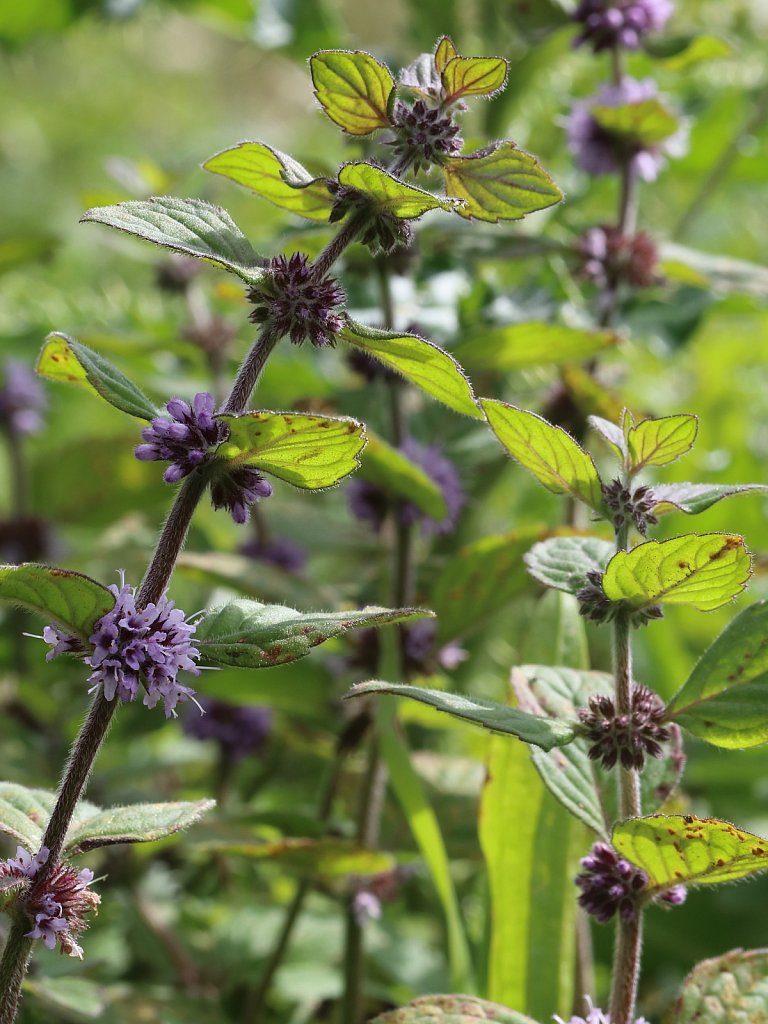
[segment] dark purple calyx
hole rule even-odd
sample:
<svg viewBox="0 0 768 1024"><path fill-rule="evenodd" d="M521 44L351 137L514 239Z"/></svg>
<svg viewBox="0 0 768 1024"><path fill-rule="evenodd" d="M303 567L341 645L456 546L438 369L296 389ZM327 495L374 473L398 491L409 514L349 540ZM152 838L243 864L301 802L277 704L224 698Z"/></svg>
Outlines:
<svg viewBox="0 0 768 1024"><path fill-rule="evenodd" d="M589 698L588 707L579 709L578 716L582 724L582 733L591 743L588 753L591 760L599 760L604 767L609 769L619 762L624 769L643 769L646 755L659 758L665 755L661 744L671 738L670 730L664 725L666 715L665 706L655 693L645 686L634 684L630 696L630 712L618 715L614 701L609 695L594 695Z"/></svg>
<svg viewBox="0 0 768 1024"><path fill-rule="evenodd" d="M288 336L293 344L301 344L308 340L314 347L333 346L344 325L341 308L346 300L345 291L334 278L327 276L316 277L313 266L302 253L296 252L289 257L281 256L273 258L267 266L267 275L260 283L250 288L246 296L254 306L250 320L267 328L280 337Z"/></svg>

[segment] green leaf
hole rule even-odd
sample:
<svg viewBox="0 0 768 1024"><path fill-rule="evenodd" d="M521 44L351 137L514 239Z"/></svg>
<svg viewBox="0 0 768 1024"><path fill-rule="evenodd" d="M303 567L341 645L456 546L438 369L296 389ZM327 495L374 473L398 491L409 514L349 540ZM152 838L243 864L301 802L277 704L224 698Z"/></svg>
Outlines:
<svg viewBox="0 0 768 1024"><path fill-rule="evenodd" d="M438 41L436 46L433 61L438 74L442 74L449 61L458 56L458 52L451 38L447 35L441 37Z"/></svg>
<svg viewBox="0 0 768 1024"><path fill-rule="evenodd" d="M142 391L102 356L63 333L53 332L47 336L37 361L36 371L40 376L53 381L71 383L102 398L117 409L144 420L151 420L157 413L152 403Z"/></svg>
<svg viewBox="0 0 768 1024"><path fill-rule="evenodd" d="M623 431L621 427L602 417L595 415L589 415L588 420L591 427L602 436L605 441L612 446L615 452L623 461L628 459L628 455L627 442Z"/></svg>
<svg viewBox="0 0 768 1024"><path fill-rule="evenodd" d="M367 431L367 443L358 476L376 485L387 493L405 499L431 518L439 522L445 518L447 509L442 490L422 468L413 462L399 450Z"/></svg>
<svg viewBox="0 0 768 1024"><path fill-rule="evenodd" d="M8 782L0 782L0 833L8 835L31 852L35 852L40 848L45 828L53 807L54 795L45 790L33 790L20 785Z"/></svg>
<svg viewBox="0 0 768 1024"><path fill-rule="evenodd" d="M645 43L645 49L666 69L676 72L684 71L700 63L732 56L734 52L733 48L727 41L712 35L697 35L669 36L665 34Z"/></svg>
<svg viewBox="0 0 768 1024"><path fill-rule="evenodd" d="M68 831L64 851L71 854L81 853L104 846L154 841L171 835L194 824L204 814L215 806L215 800L201 800L193 802L178 802L138 804L110 808L102 810L87 804L80 804Z"/></svg>
<svg viewBox="0 0 768 1024"><path fill-rule="evenodd" d="M203 164L204 169L225 177L245 187L277 206L310 220L327 222L334 200L325 178L312 176L300 163L288 155L263 143L257 142L243 142L213 156Z"/></svg>
<svg viewBox="0 0 768 1024"><path fill-rule="evenodd" d="M620 136L629 143L645 146L657 145L670 137L678 130L679 124L678 120L663 104L659 99L653 98L619 106L595 106L590 108L590 112L599 125L606 131L613 135Z"/></svg>
<svg viewBox="0 0 768 1024"><path fill-rule="evenodd" d="M584 502L598 512L603 505L601 482L592 458L565 430L550 423L536 414L522 410L499 400L481 399L480 403L495 434L510 454L527 469L549 490L557 494L568 494Z"/></svg>
<svg viewBox="0 0 768 1024"><path fill-rule="evenodd" d="M346 317L345 326L340 334L341 339L363 350L401 375L412 384L457 412L476 418L481 418L482 414L475 400L471 386L461 367L451 355L433 343L415 335L372 328Z"/></svg>
<svg viewBox="0 0 768 1024"><path fill-rule="evenodd" d="M507 61L499 57L469 57L455 56L447 62L442 71L441 76L444 90L443 103L448 105L466 97L477 96L491 96L503 89L506 83L508 67Z"/></svg>
<svg viewBox="0 0 768 1024"><path fill-rule="evenodd" d="M44 1010L46 1020L55 1019L76 1022L103 1019L102 1015L108 1007L108 998L102 987L85 978L71 977L38 977L26 977L22 987L23 991L38 1008Z"/></svg>
<svg viewBox="0 0 768 1024"><path fill-rule="evenodd" d="M375 607L339 612L302 612L280 605L266 605L250 600L236 600L208 611L198 625L195 637L207 664L245 668L263 668L292 662L309 654L312 648L350 629L373 627L428 617L432 613L419 609L401 609L393 610Z"/></svg>
<svg viewBox="0 0 768 1024"><path fill-rule="evenodd" d="M762 601L743 610L724 630L702 656L686 681L667 707L667 714L693 734L717 746L728 748L745 748L768 742L768 602Z"/></svg>
<svg viewBox="0 0 768 1024"><path fill-rule="evenodd" d="M201 199L182 199L174 197L157 197L142 201L130 201L111 206L93 208L84 214L80 221L100 223L181 253L205 260L235 273L249 283L257 283L263 276L262 261L226 211Z"/></svg>
<svg viewBox="0 0 768 1024"><path fill-rule="evenodd" d="M604 572L609 561L615 552L615 545L595 537L585 536L560 536L546 539L535 545L523 558L529 574L546 586L575 595L585 585L587 573L591 571Z"/></svg>
<svg viewBox="0 0 768 1024"><path fill-rule="evenodd" d="M67 633L87 642L92 634L94 623L114 606L115 599L108 589L89 577L73 571L36 564L0 566L0 602L7 602L33 612L57 623Z"/></svg>
<svg viewBox="0 0 768 1024"><path fill-rule="evenodd" d="M618 336L611 332L589 330L548 323L521 323L487 328L480 333L461 342L457 347L457 354L470 371L492 371L503 372L530 367L586 360L617 344Z"/></svg>
<svg viewBox="0 0 768 1024"><path fill-rule="evenodd" d="M547 208L563 200L563 193L533 156L517 148L514 143L506 141L494 144L469 156L449 157L442 161L447 193L464 201L464 205L456 209L461 216L495 223L501 220L516 220L536 211Z"/></svg>
<svg viewBox="0 0 768 1024"><path fill-rule="evenodd" d="M690 886L718 884L737 880L768 868L768 841L738 828L728 822L715 819L702 819L689 815L656 815L648 817L631 818L614 826L612 842L618 853L649 874L651 893L679 884Z"/></svg>
<svg viewBox="0 0 768 1024"><path fill-rule="evenodd" d="M392 870L396 865L392 854L357 847L349 841L333 838L314 839L310 838L284 837L269 842L247 835L238 835L207 838L204 833L195 843L196 847L250 859L275 861L302 875L328 882L352 875L359 876L372 875Z"/></svg>
<svg viewBox="0 0 768 1024"><path fill-rule="evenodd" d="M395 82L389 69L369 54L361 51L323 50L310 57L310 67L316 96L329 118L349 134L361 136L390 125L388 110L391 94L395 87Z"/></svg>
<svg viewBox="0 0 768 1024"><path fill-rule="evenodd" d="M668 484L653 484L652 494L656 501L653 511L655 515L665 514L676 509L689 514L700 514L722 499L748 492L764 492L768 489L767 485L753 484L729 485L681 483Z"/></svg>
<svg viewBox="0 0 768 1024"><path fill-rule="evenodd" d="M438 619L438 637L442 642L464 637L485 627L491 617L505 610L513 599L531 586L522 561L532 542L542 536L544 531L538 527L528 530L487 537L463 547L446 561L433 587L431 602Z"/></svg>
<svg viewBox="0 0 768 1024"><path fill-rule="evenodd" d="M700 962L686 978L674 1009L673 1024L747 1024L768 1019L768 949L749 950L735 949L721 956Z"/></svg>
<svg viewBox="0 0 768 1024"><path fill-rule="evenodd" d="M376 710L377 730L382 757L386 766L394 793L401 806L414 840L429 871L445 917L448 952L452 985L457 989L470 988L472 968L461 912L451 873L451 868L439 822L430 803L422 780L413 767L409 750L397 725L395 708L379 705Z"/></svg>
<svg viewBox="0 0 768 1024"><path fill-rule="evenodd" d="M537 1024L531 1018L501 1005L474 996L452 995L421 996L405 1006L379 1015L372 1020L370 1024L476 1024L477 1020L485 1021L489 1024Z"/></svg>
<svg viewBox="0 0 768 1024"><path fill-rule="evenodd" d="M455 199L439 196L403 181L376 165L363 161L347 163L341 168L338 175L339 183L362 192L373 201L381 211L399 219L414 219L433 209L454 210L461 204Z"/></svg>
<svg viewBox="0 0 768 1024"><path fill-rule="evenodd" d="M216 454L231 466L247 466L259 469L302 489L319 489L332 486L356 470L361 465L358 457L365 446L364 426L354 419L290 413L250 412L239 416L223 415L219 417L230 429L229 438L220 445Z"/></svg>
<svg viewBox="0 0 768 1024"><path fill-rule="evenodd" d="M541 716L530 715L504 704L475 697L442 691L376 681L358 683L348 692L347 697L355 697L372 693L383 693L412 699L468 722L482 726L492 731L513 735L525 742L539 746L546 750L570 743L576 734L571 723L551 721Z"/></svg>
<svg viewBox="0 0 768 1024"><path fill-rule="evenodd" d="M681 414L671 416L644 420L629 429L627 437L627 446L630 458L629 468L635 473L650 465L665 465L678 459L692 448L698 431L698 420L695 415Z"/></svg>
<svg viewBox="0 0 768 1024"><path fill-rule="evenodd" d="M701 611L713 610L727 603L744 589L751 573L751 557L741 537L729 534L712 533L685 535L661 542L651 541L638 545L630 551L618 551L608 564L603 580L604 593L612 601L627 601L636 609L659 603L689 605Z"/></svg>
<svg viewBox="0 0 768 1024"><path fill-rule="evenodd" d="M491 737L486 782L482 792L479 819L479 838L487 869L492 911L487 992L490 997L549 1020L553 1011L568 1014L573 996L575 913L572 878L576 869L576 844L580 831L542 785L522 745L510 743L505 737Z"/></svg>

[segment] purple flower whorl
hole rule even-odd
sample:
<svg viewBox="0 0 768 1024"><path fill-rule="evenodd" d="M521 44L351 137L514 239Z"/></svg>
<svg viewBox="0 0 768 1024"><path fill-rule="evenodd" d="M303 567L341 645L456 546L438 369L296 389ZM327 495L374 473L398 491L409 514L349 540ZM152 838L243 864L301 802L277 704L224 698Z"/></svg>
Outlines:
<svg viewBox="0 0 768 1024"><path fill-rule="evenodd" d="M574 46L589 44L595 52L618 47L629 50L637 50L646 34L663 29L672 13L673 6L670 0L581 0L571 19L581 25L581 31L574 41Z"/></svg>
<svg viewBox="0 0 768 1024"><path fill-rule="evenodd" d="M345 291L334 278L326 276L316 280L313 265L303 253L295 252L290 257L278 256L272 259L267 267L267 274L263 280L249 289L247 297L255 307L250 315L250 321L270 327L278 336L288 336L292 343L299 345L308 339L314 347L332 346L345 323L339 311L346 299Z"/></svg>
<svg viewBox="0 0 768 1024"><path fill-rule="evenodd" d="M210 449L225 439L227 435L227 427L214 418L214 399L211 393L203 392L195 395L191 406L180 398L173 398L165 405L171 418L164 416L155 417L141 433L145 443L135 447L135 458L144 461L171 461L164 474L164 481L171 484L178 482L204 461Z"/></svg>

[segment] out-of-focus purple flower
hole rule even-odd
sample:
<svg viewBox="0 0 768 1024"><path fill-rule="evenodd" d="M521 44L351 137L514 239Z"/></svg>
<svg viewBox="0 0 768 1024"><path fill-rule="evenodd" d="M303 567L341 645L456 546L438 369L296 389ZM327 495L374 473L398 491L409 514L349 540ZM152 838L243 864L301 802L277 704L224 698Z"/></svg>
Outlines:
<svg viewBox="0 0 768 1024"><path fill-rule="evenodd" d="M43 426L42 414L47 404L44 390L39 380L28 366L21 361L9 359L4 362L3 384L0 388L0 426L14 434L30 434L38 432Z"/></svg>
<svg viewBox="0 0 768 1024"><path fill-rule="evenodd" d="M204 715L191 714L183 716L182 725L186 734L198 740L215 740L221 748L222 755L231 762L236 762L248 756L261 754L272 732L273 717L271 709L263 706L241 706L203 697L200 702Z"/></svg>
<svg viewBox="0 0 768 1024"><path fill-rule="evenodd" d="M673 11L673 4L668 0L582 0L572 16L573 20L581 25L581 30L574 42L575 47L589 42L595 52L616 47L632 50L637 49L647 34L664 28Z"/></svg>
<svg viewBox="0 0 768 1024"><path fill-rule="evenodd" d="M258 471L245 467L239 467L222 473L211 484L211 498L214 509L226 508L235 522L241 525L248 521L249 514L249 506L261 499L269 497L272 493L272 486Z"/></svg>
<svg viewBox="0 0 768 1024"><path fill-rule="evenodd" d="M573 1015L568 1021L564 1021L560 1016L554 1014L553 1019L558 1024L610 1024L610 1014L597 1007L593 1006L589 997L586 997L589 1007L586 1016ZM648 1021L644 1018L637 1018L633 1024L648 1024Z"/></svg>
<svg viewBox="0 0 768 1024"><path fill-rule="evenodd" d="M150 426L141 431L145 442L135 448L136 459L146 461L171 461L170 465L163 475L167 483L176 483L191 472L204 461L210 449L226 438L228 428L214 417L215 404L213 396L206 391L195 395L192 406L177 397L172 399L165 405L171 418L164 416L153 418Z"/></svg>
<svg viewBox="0 0 768 1024"><path fill-rule="evenodd" d="M352 911L361 927L371 920L379 920L382 915L383 905L396 899L400 892L404 881L412 875L414 870L412 865L399 865L390 870L356 880L350 879L356 887L352 900Z"/></svg>
<svg viewBox="0 0 768 1024"><path fill-rule="evenodd" d="M143 681L145 690L143 703L152 709L160 699L164 702L166 717L175 716L176 704L193 696L195 691L177 682L178 672L185 671L199 676L200 671L195 662L201 656L192 639L196 626L187 621L183 611L165 596L141 609L136 608L135 589L121 581L120 589L115 584L109 587L116 600L115 606L96 622L90 640L95 649L83 659L93 670L88 680L94 690L102 685L106 700L134 701ZM44 639L54 646L49 658L70 649L56 626L45 630Z"/></svg>
<svg viewBox="0 0 768 1024"><path fill-rule="evenodd" d="M360 889L353 897L352 904L352 911L356 919L359 926L362 927L370 921L380 919L382 915L382 907L381 902L376 895L364 889Z"/></svg>
<svg viewBox="0 0 768 1024"><path fill-rule="evenodd" d="M248 541L240 547L240 552L248 557L271 564L289 573L296 574L301 574L305 567L308 556L307 550L300 545L285 537L276 537L265 541L261 541L255 538Z"/></svg>
<svg viewBox="0 0 768 1024"><path fill-rule="evenodd" d="M94 876L90 869L77 870L62 862L49 875L40 881L33 880L28 891L21 900L24 909L34 923L32 930L26 933L26 937L42 940L49 949L53 949L58 945L62 953L82 959L83 951L76 940L87 927L86 915L96 910L100 903L100 897L89 888Z"/></svg>
<svg viewBox="0 0 768 1024"><path fill-rule="evenodd" d="M278 336L288 336L293 344L301 344L308 339L315 347L332 346L345 323L339 311L346 299L345 291L334 278L326 276L316 280L312 263L301 253L295 252L288 258L281 255L272 259L268 265L266 278L249 289L246 297L256 306L249 317L252 322L270 327Z"/></svg>
<svg viewBox="0 0 768 1024"><path fill-rule="evenodd" d="M654 181L664 164L667 156L680 156L684 152L687 136L684 126L658 144L648 145L603 128L592 114L592 107L620 107L659 98L657 83L651 79L637 80L626 76L620 85L603 84L595 96L574 104L567 122L568 145L578 166L589 174L600 175L619 172L624 160L629 159L636 173L646 181Z"/></svg>
<svg viewBox="0 0 768 1024"><path fill-rule="evenodd" d="M441 490L446 506L446 516L441 520L436 520L428 516L412 502L399 502L400 521L407 525L420 524L424 535L449 533L455 526L465 500L459 476L453 463L443 455L438 444L425 446L408 437L403 443L400 450L426 473ZM370 524L373 529L379 531L387 515L395 506L395 502L375 484L356 478L348 485L347 494L350 510L355 517Z"/></svg>
<svg viewBox="0 0 768 1024"><path fill-rule="evenodd" d="M685 902L687 898L687 888L683 885L675 885L657 897L657 901L663 904L667 904L671 906L678 906Z"/></svg>
<svg viewBox="0 0 768 1024"><path fill-rule="evenodd" d="M648 886L648 877L646 873L618 855L616 851L605 843L596 842L588 855L581 860L582 871L575 879L575 883L582 890L578 903L601 923L607 923L617 912L623 921L636 920L638 904Z"/></svg>
<svg viewBox="0 0 768 1024"><path fill-rule="evenodd" d="M437 642L437 624L435 619L422 619L400 626L404 637L404 652L407 670L412 674L431 675L441 669L452 670L468 657L467 652L453 641L439 648ZM380 632L374 628L356 631L350 642L354 653L340 666L341 670L358 669L369 677L377 672L380 658Z"/></svg>
<svg viewBox="0 0 768 1024"><path fill-rule="evenodd" d="M645 231L632 235L624 235L618 228L608 225L601 225L588 229L578 240L578 250L583 262L580 269L582 276L594 282L601 288L625 283L635 288L647 288L659 283L662 279L657 271L658 255L654 242Z"/></svg>

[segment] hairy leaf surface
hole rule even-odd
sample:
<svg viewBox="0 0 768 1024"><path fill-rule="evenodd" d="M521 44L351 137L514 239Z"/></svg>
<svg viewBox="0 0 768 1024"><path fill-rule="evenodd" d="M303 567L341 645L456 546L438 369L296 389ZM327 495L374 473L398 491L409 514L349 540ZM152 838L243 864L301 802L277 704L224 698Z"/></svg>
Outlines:
<svg viewBox="0 0 768 1024"><path fill-rule="evenodd" d="M532 576L546 586L575 595L585 585L587 573L591 571L604 572L609 561L615 552L615 545L595 537L575 536L563 536L549 538L535 545L524 557L525 565Z"/></svg>
<svg viewBox="0 0 768 1024"><path fill-rule="evenodd" d="M67 633L87 642L93 631L94 623L111 609L115 603L114 597L106 587L89 577L73 571L29 563L21 565L0 566L0 602L7 602L22 607L57 623Z"/></svg>
<svg viewBox="0 0 768 1024"><path fill-rule="evenodd" d="M456 209L461 216L495 223L501 220L516 220L536 211L547 208L563 200L563 193L534 157L518 148L511 142L500 142L469 156L454 156L445 159L442 164L448 194L463 200L464 204Z"/></svg>
<svg viewBox="0 0 768 1024"><path fill-rule="evenodd" d="M390 125L388 106L395 82L388 68L369 54L361 51L325 50L314 54L310 59L310 67L316 96L329 118L351 135L362 136Z"/></svg>

